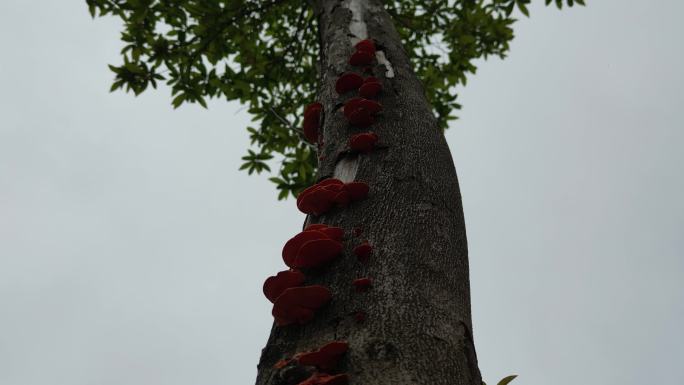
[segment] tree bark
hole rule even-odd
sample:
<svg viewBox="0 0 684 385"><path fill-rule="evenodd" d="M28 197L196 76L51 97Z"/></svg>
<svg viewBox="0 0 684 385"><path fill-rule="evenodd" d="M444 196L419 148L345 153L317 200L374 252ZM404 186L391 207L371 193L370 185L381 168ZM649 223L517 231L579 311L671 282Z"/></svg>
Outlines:
<svg viewBox="0 0 684 385"><path fill-rule="evenodd" d="M273 364L298 352L313 350L333 340L347 340L350 348L338 372L348 372L351 384L376 385L420 384L441 385L482 385L472 335L466 233L457 178L449 148L428 103L421 83L412 70L410 62L391 20L380 0L314 0L314 7L319 29L321 54L319 101L324 104L323 139L319 169L320 179L334 176L346 181L361 180L369 183L370 193L367 199L316 217L308 217L306 223L322 223L346 229L344 254L324 269L307 273L307 284L319 284L329 287L333 294L332 302L318 311L311 322L302 326L274 326L258 366L257 385L296 384L309 374L298 368L275 369ZM347 71L362 72L346 63L353 51L350 22L360 14L351 12L350 6L359 8L368 33L389 61L394 74L388 73L388 67L380 63L373 65L373 75L381 79L384 88L378 99L384 108L383 114L370 129L380 136L379 148L368 154L352 155L345 151L351 134L368 131L351 128L340 110L344 101L354 96L340 97L335 91L335 83L340 74ZM365 239L375 247L370 260L365 264L358 261L351 250ZM367 293L355 293L351 281L361 277L373 278L373 287ZM367 320L359 324L353 316L356 311L366 312ZM363 232L359 237L352 234L355 227Z"/></svg>

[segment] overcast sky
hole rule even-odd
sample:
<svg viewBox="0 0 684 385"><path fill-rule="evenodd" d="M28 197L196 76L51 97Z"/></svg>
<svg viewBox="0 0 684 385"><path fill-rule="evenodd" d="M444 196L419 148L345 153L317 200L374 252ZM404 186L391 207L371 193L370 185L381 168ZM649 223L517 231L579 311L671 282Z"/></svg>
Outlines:
<svg viewBox="0 0 684 385"><path fill-rule="evenodd" d="M107 92L113 76L105 64L119 62L119 24L113 19L90 20L84 1L0 0L0 321L0 385L225 385L253 383L259 356L271 327L270 304L261 293L262 280L283 268L279 249L301 226L303 218L292 201L277 202L271 182L236 171L248 142L249 115L237 104L214 100L207 111L192 105L173 111L167 89L139 96ZM588 7L561 11L544 7L536 0L531 17L515 24L516 37L508 59L486 61L461 94L462 116L447 133L462 187L470 247L475 337L483 377L491 383L512 372L521 375L514 385L615 385L676 384L684 377L684 235L684 114L684 22L684 2L677 0L588 0Z"/></svg>

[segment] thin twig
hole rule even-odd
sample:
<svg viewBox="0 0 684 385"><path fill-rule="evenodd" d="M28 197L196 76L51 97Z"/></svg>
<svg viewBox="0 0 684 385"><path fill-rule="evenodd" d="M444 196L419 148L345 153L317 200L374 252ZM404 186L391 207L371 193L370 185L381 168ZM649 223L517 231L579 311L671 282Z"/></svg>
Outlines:
<svg viewBox="0 0 684 385"><path fill-rule="evenodd" d="M297 132L303 135L303 131L300 129L296 127L286 119L277 113L272 106L269 106L269 111L279 120L285 125L292 130Z"/></svg>

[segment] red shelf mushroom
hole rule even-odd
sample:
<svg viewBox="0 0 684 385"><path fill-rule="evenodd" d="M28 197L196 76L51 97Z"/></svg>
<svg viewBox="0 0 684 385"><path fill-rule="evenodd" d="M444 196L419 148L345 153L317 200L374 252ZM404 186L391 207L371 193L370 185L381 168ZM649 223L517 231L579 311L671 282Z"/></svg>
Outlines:
<svg viewBox="0 0 684 385"><path fill-rule="evenodd" d="M349 60L349 64L353 66L365 66L371 64L373 60L374 56L373 54L367 51L357 51L352 54Z"/></svg>
<svg viewBox="0 0 684 385"><path fill-rule="evenodd" d="M314 315L314 311L318 309L330 301L331 297L331 293L329 289L323 286L316 285L305 286L286 289L276 300L272 309L272 313L278 326L284 326L297 323L304 324L310 321Z"/></svg>
<svg viewBox="0 0 684 385"><path fill-rule="evenodd" d="M298 353L294 358L301 365L314 366L325 371L331 370L335 368L341 358L348 350L349 344L345 341L333 341L314 351L302 353Z"/></svg>
<svg viewBox="0 0 684 385"><path fill-rule="evenodd" d="M301 286L305 280L305 276L302 272L295 270L286 270L278 273L274 276L267 278L263 285L263 292L269 301L273 302L287 289L294 287Z"/></svg>
<svg viewBox="0 0 684 385"><path fill-rule="evenodd" d="M297 206L303 213L316 215L320 215L328 211L333 206L334 202L333 200L337 195L341 189L343 182L337 179L330 178L313 185L301 192L297 198Z"/></svg>
<svg viewBox="0 0 684 385"><path fill-rule="evenodd" d="M336 82L335 88L337 93L341 95L348 92L359 89L364 82L364 79L359 75L355 73L345 73L340 76Z"/></svg>
<svg viewBox="0 0 684 385"><path fill-rule="evenodd" d="M355 51L350 58L349 63L354 66L365 66L371 64L375 55L376 48L374 43L371 39L366 39L358 42L355 46Z"/></svg>
<svg viewBox="0 0 684 385"><path fill-rule="evenodd" d="M353 249L354 254L356 255L361 262L366 262L369 258L372 252L372 246L367 242L369 241L364 242Z"/></svg>
<svg viewBox="0 0 684 385"><path fill-rule="evenodd" d="M366 98L372 98L376 96L383 89L382 84L378 78L372 77L367 77L359 87L359 96Z"/></svg>
<svg viewBox="0 0 684 385"><path fill-rule="evenodd" d="M316 373L304 381L296 385L348 385L349 379L348 374L343 374L331 375L319 373Z"/></svg>
<svg viewBox="0 0 684 385"><path fill-rule="evenodd" d="M325 224L312 224L305 227L305 231L311 230L315 230L320 231L327 235L332 239L339 241L343 240L344 234L344 229L339 227L335 227L329 226Z"/></svg>
<svg viewBox="0 0 684 385"><path fill-rule="evenodd" d="M339 179L326 179L306 189L299 194L297 198L297 206L300 211L307 214L320 215L328 211L335 205L345 206L350 202L359 200L365 198L368 192L368 187L365 183L359 182L343 183Z"/></svg>
<svg viewBox="0 0 684 385"><path fill-rule="evenodd" d="M358 51L366 51L375 54L376 50L376 48L374 42L370 39L365 39L360 41L355 45L355 49Z"/></svg>
<svg viewBox="0 0 684 385"><path fill-rule="evenodd" d="M371 288L372 284L372 280L369 278L361 278L354 280L352 283L354 287L357 292L365 292L369 290Z"/></svg>
<svg viewBox="0 0 684 385"><path fill-rule="evenodd" d="M296 235L285 243L282 252L282 256L286 265L292 268L308 268L317 267L329 262L337 257L341 254L343 247L341 242L344 231L340 228L334 227L320 227L318 226L313 229L308 229Z"/></svg>
<svg viewBox="0 0 684 385"><path fill-rule="evenodd" d="M318 139L319 132L320 118L320 114L322 110L322 104L318 102L314 102L306 106L304 113L303 129L304 135L307 140L312 143L316 143Z"/></svg>
<svg viewBox="0 0 684 385"><path fill-rule="evenodd" d="M349 141L349 145L350 149L355 151L367 153L373 150L378 140L378 135L372 132L367 132L358 134L352 136Z"/></svg>
<svg viewBox="0 0 684 385"><path fill-rule="evenodd" d="M382 105L376 101L358 97L351 99L345 103L343 111L344 115L352 125L363 127L367 127L375 122L375 117L382 109Z"/></svg>
<svg viewBox="0 0 684 385"><path fill-rule="evenodd" d="M312 268L321 266L331 261L341 254L342 250L342 246L341 242L328 238L307 241L300 248L294 263L297 267L306 268Z"/></svg>

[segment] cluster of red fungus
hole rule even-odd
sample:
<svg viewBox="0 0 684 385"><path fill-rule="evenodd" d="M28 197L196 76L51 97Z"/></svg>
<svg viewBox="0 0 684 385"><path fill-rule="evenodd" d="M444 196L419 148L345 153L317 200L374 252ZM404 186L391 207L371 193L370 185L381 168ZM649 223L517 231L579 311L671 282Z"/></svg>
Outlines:
<svg viewBox="0 0 684 385"><path fill-rule="evenodd" d="M319 285L306 285L306 274L314 274L340 256L343 251L344 229L323 224L311 224L286 242L282 250L283 261L290 268L266 279L263 286L264 296L273 303L272 314L278 327L296 324L304 324L312 320L316 311L332 300L332 293L327 287ZM371 76L364 77L354 72L346 72L339 77L335 85L336 92L341 96L356 91L359 96L353 96L344 103L343 114L352 127L365 129L374 124L382 110L382 105L374 99L382 90L382 83L378 78ZM297 198L297 208L305 214L320 216L335 208L343 207L368 197L369 187L366 183L358 181L346 183L330 177L319 182L301 192ZM314 368L313 375L297 385L347 385L349 380L347 374L335 374L339 362L349 347L347 341L333 341L315 350L296 354L291 358L279 360L274 367L280 369L291 364ZM322 145L320 138L320 128L323 105L317 101L308 105L304 110L303 131L305 138L310 142ZM364 73L372 73L371 65L375 57L376 48L373 40L365 39L356 44L354 52L348 61L350 65L364 67ZM377 134L369 131L354 134L348 139L349 150L366 154L374 149L379 138ZM352 249L359 261L365 263L371 257L372 247L367 240ZM356 292L366 292L372 287L372 279L366 277L356 279L350 284ZM368 314L363 311L354 311L353 318L358 322L364 322ZM354 228L351 235L358 237L362 232L360 228Z"/></svg>
<svg viewBox="0 0 684 385"><path fill-rule="evenodd" d="M317 183L301 192L297 198L297 206L300 211L306 214L320 215L325 213L335 206L345 206L352 202L362 200L367 197L369 190L369 186L364 182L354 181L356 182L344 183L338 179L330 178Z"/></svg>
<svg viewBox="0 0 684 385"><path fill-rule="evenodd" d="M346 341L333 341L315 350L295 354L292 358L282 359L275 364L275 368L280 369L290 365L297 365L307 367L312 367L315 369L309 377L297 385L347 385L349 379L347 374L334 374L338 366L341 359L348 350L349 346Z"/></svg>
<svg viewBox="0 0 684 385"><path fill-rule="evenodd" d="M304 135L306 139L310 142L314 143L318 140L320 123L320 119L323 106L320 102L315 102L306 106L304 111L303 130Z"/></svg>
<svg viewBox="0 0 684 385"><path fill-rule="evenodd" d="M335 89L340 96L356 91L359 95L351 98L344 103L343 114L353 127L367 128L376 122L378 114L382 112L382 104L372 99L379 95L383 88L382 83L377 77L371 76L364 77L356 72L345 72L336 80ZM312 143L319 143L321 115L323 108L322 103L314 102L304 108L303 132L306 140ZM350 65L364 68L363 72L372 72L371 65L374 59L376 50L374 42L368 38L355 44L355 50L349 60ZM379 138L374 132L362 132L351 136L348 145L352 151L367 153L373 150Z"/></svg>

